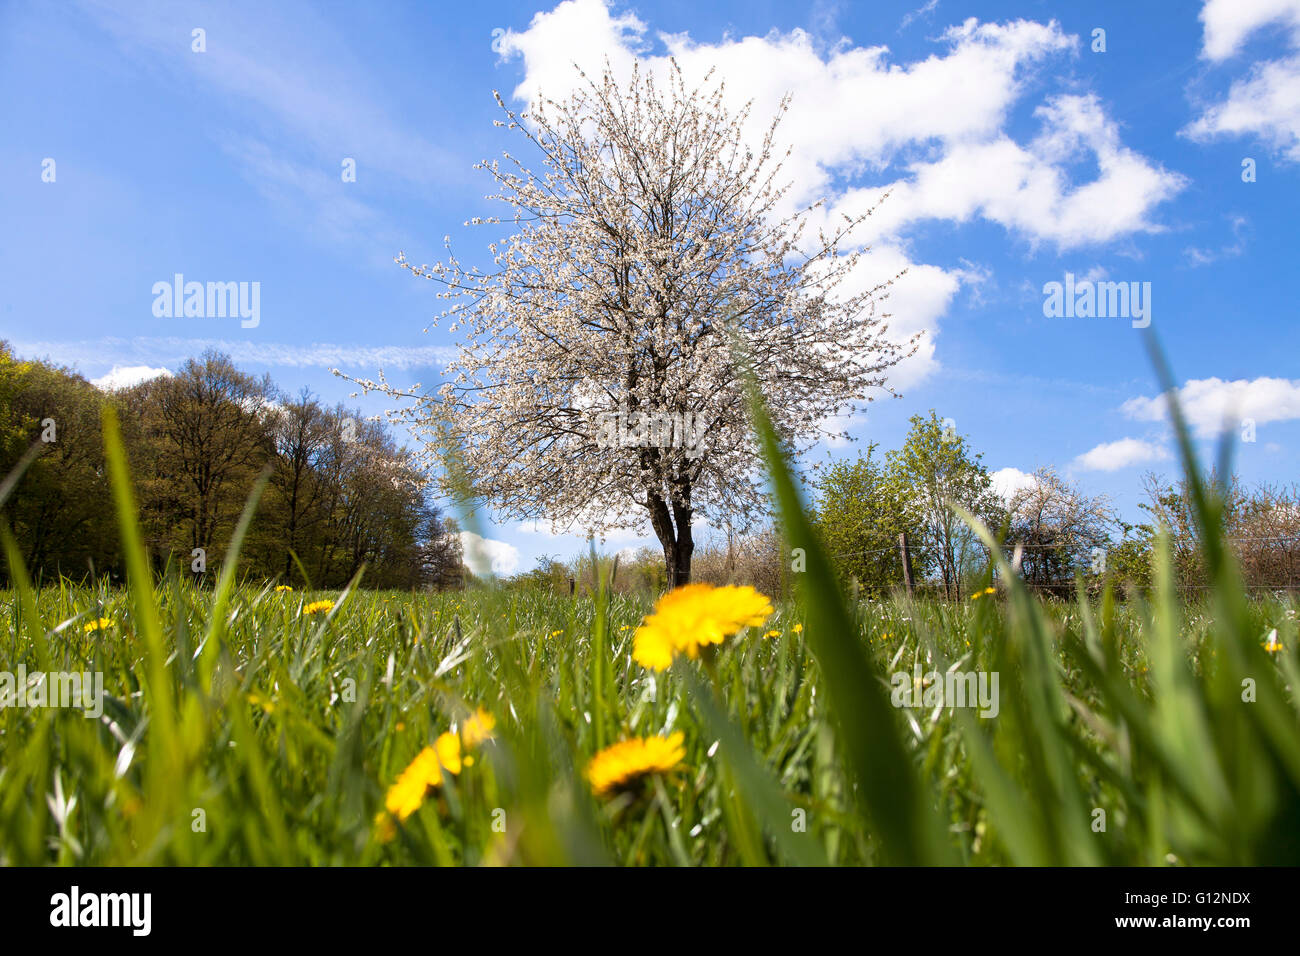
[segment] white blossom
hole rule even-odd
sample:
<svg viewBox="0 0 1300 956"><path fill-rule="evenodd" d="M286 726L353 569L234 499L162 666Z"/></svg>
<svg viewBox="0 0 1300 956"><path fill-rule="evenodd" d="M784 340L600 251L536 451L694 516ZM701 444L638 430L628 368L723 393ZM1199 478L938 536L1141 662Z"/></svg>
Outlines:
<svg viewBox="0 0 1300 956"><path fill-rule="evenodd" d="M509 215L474 224L507 223L514 234L491 244L493 271L465 266L448 247L445 263L415 266L399 253L401 266L437 284L447 307L439 316L465 339L437 394L394 389L385 381L359 383L411 401L394 413L425 437L431 460L455 448L458 475L505 517L548 521L556 528L592 533L649 523L662 543L673 582L689 578L692 518L743 530L769 513L756 445L747 417L743 383L728 335L733 330L747 355L778 434L796 456L830 434L826 422L886 385L886 372L916 346L893 340L876 306L890 283L855 292L850 280L864 250L850 248L852 230L867 217L845 218L838 232L805 235L807 215L821 203L786 216L777 212L788 187L772 145L785 103L755 148L743 134L749 110L727 111L722 83L689 88L674 62L664 89L636 67L627 86L619 86L608 66L598 82L584 75L579 90L563 103L543 98L524 116L497 100L510 122L541 155L537 173L509 154L478 165L492 176ZM701 432L700 449L600 442L600 415L627 414L692 416Z"/></svg>

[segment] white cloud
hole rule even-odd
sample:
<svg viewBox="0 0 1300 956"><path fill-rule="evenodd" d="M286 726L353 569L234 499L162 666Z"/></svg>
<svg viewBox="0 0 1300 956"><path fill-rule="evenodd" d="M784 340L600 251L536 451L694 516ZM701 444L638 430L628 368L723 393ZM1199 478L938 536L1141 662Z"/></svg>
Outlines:
<svg viewBox="0 0 1300 956"><path fill-rule="evenodd" d="M553 530L549 522L537 520L522 521L517 525L516 530L518 533L530 535L537 535L554 538L563 536L563 533Z"/></svg>
<svg viewBox="0 0 1300 956"><path fill-rule="evenodd" d="M934 11L938 5L939 0L929 0L920 7L907 13L902 19L899 26L900 32L919 18L926 17Z"/></svg>
<svg viewBox="0 0 1300 956"><path fill-rule="evenodd" d="M891 194L871 219L871 226L886 236L927 218L966 223L976 217L995 222L1033 242L1048 240L1063 249L1101 243L1133 233L1162 231L1149 216L1155 206L1175 196L1186 185L1186 178L1155 165L1121 144L1117 125L1107 117L1096 96L1065 95L1051 98L1034 112L1042 125L1039 137L1024 145L1001 133L980 140L953 143L940 159L911 164L912 177L887 187ZM1065 167L1083 157L1091 157L1100 169L1098 178L1088 183L1072 184ZM850 192L836 209L864 210L884 189Z"/></svg>
<svg viewBox="0 0 1300 956"><path fill-rule="evenodd" d="M1075 459L1074 466L1083 471L1114 471L1137 464L1166 460L1170 457L1168 451L1161 446L1134 438L1126 438L1115 441L1100 444Z"/></svg>
<svg viewBox="0 0 1300 956"><path fill-rule="evenodd" d="M482 537L472 532L462 531L459 535L463 551L463 562L474 574L482 576L490 573L498 575L509 575L515 571L519 563L519 551L514 546L502 541Z"/></svg>
<svg viewBox="0 0 1300 956"><path fill-rule="evenodd" d="M1264 377L1248 380L1225 380L1213 378L1187 381L1178 391L1179 404L1190 425L1200 437L1211 437L1218 434L1226 426L1235 430L1243 419L1253 419L1257 425L1300 418L1300 380ZM1153 397L1136 397L1125 402L1121 410L1131 418L1143 421L1163 421L1167 416L1167 403L1164 395Z"/></svg>
<svg viewBox="0 0 1300 956"><path fill-rule="evenodd" d="M109 391L125 388L162 376L168 376L172 374L167 368L144 365L123 366L114 365L109 373L91 380L91 384L102 390Z"/></svg>
<svg viewBox="0 0 1300 956"><path fill-rule="evenodd" d="M1005 501L1009 502L1016 492L1024 488L1032 487L1035 480L1033 474L1025 472L1013 467L1005 467L994 472L990 475L994 492Z"/></svg>
<svg viewBox="0 0 1300 956"><path fill-rule="evenodd" d="M101 339L60 342L37 341L12 343L15 352L20 355L47 357L61 364L80 366L129 365L142 366L151 364L174 367L211 349L228 354L236 364L286 368L310 367L372 370L377 367L399 371L444 364L456 353L455 348L442 346L365 346L329 343L292 344L244 340L168 337L138 337L129 339L106 337Z"/></svg>
<svg viewBox="0 0 1300 956"><path fill-rule="evenodd" d="M1120 146L1117 129L1093 95L1054 96L1036 109L1044 134L1023 147L1004 133L1009 114L1026 93L1027 74L1050 59L1056 66L1073 55L1078 43L1055 22L980 23L972 18L942 34L947 51L910 64L891 64L886 46L837 48L824 57L803 30L700 43L685 34L657 35L693 81L715 66L739 103L754 99L751 124L755 138L763 132L785 94L793 97L780 134L794 152L783 168L793 182L791 204L803 204L831 192L833 177L889 167L922 146L939 157L909 166L916 175L888 188L909 193L905 201L893 195L882 210L894 226L924 218L967 218L978 213L1029 235L1074 245L1150 229L1147 212L1182 186L1182 181ZM616 71L626 71L639 52L647 70L663 69L665 57L646 55L649 27L631 14L614 18L602 0L566 0L549 13L537 13L527 31L506 35L502 52L522 55L526 73L513 95L529 103L541 92L556 99L577 86L573 63L594 74L600 70L607 52ZM1102 169L1099 180L1074 187L1065 167L1091 153ZM866 208L883 190L847 195L827 217L852 206ZM1032 198L1029 211L1015 209L1018 198ZM1110 208L1093 211L1099 201Z"/></svg>
<svg viewBox="0 0 1300 956"><path fill-rule="evenodd" d="M629 563L635 560L642 549L642 546L628 546L619 550L616 554L621 564Z"/></svg>
<svg viewBox="0 0 1300 956"><path fill-rule="evenodd" d="M1209 108L1186 129L1186 135L1197 140L1206 140L1216 136L1256 134L1271 149L1292 162L1300 162L1300 56L1282 60L1257 64L1248 78L1233 83L1225 101Z"/></svg>
<svg viewBox="0 0 1300 956"><path fill-rule="evenodd" d="M913 262L907 248L906 230L929 220L995 222L1028 241L1074 248L1159 229L1153 209L1183 188L1185 180L1123 146L1118 128L1095 95L1077 94L1051 96L1037 106L1038 136L1018 143L1007 130L1010 115L1021 109L1036 71L1068 69L1079 41L1052 22L981 23L972 18L943 32L939 50L924 59L896 64L885 46L852 46L847 40L828 50L804 29L700 41L686 34L656 33L632 12L614 14L604 0L567 0L534 16L527 29L504 36L501 54L523 58L524 75L512 95L529 104L542 95L561 100L579 84L573 64L598 77L607 56L615 72L625 76L639 57L644 71L662 72L668 57L650 53L657 41L681 66L689 83L698 82L711 67L726 84L733 108L753 99L749 136L757 143L787 93L792 101L781 125L776 154L792 149L781 178L792 181L787 210L827 197L811 224L820 225L865 212L891 191L856 238L873 248L862 264L863 285L909 270L884 305L892 315L891 333L901 338L923 329L929 332L918 355L891 374L891 384L904 389L937 370L935 334L959 287L972 278L965 269ZM1093 181L1078 181L1078 170L1091 166L1099 171Z"/></svg>
<svg viewBox="0 0 1300 956"><path fill-rule="evenodd" d="M1276 153L1293 162L1300 162L1300 0L1206 0L1201 13L1204 30L1203 58L1215 63L1225 62L1240 53L1247 39L1269 25L1280 25L1286 30L1291 53L1281 58L1252 64L1247 74L1233 81L1224 100L1207 107L1198 118L1183 130L1184 135L1196 140L1206 140L1219 136L1256 135Z"/></svg>
<svg viewBox="0 0 1300 956"><path fill-rule="evenodd" d="M1200 15L1204 28L1204 43L1202 55L1212 61L1222 61L1236 54L1249 36L1257 30L1273 22L1289 23L1293 30L1300 30L1300 2L1296 0L1206 0Z"/></svg>
<svg viewBox="0 0 1300 956"><path fill-rule="evenodd" d="M1198 247L1187 247L1183 253L1192 267L1198 267L1212 264L1217 261L1239 257L1244 253L1246 246L1246 234L1248 224L1245 218L1240 216L1233 216L1229 219L1233 236L1233 242L1222 245L1217 249Z"/></svg>

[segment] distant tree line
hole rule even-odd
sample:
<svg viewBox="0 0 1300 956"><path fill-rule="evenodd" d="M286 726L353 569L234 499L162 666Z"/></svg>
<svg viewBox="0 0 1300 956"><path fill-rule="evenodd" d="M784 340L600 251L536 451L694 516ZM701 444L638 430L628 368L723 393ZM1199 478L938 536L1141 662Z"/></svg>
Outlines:
<svg viewBox="0 0 1300 956"><path fill-rule="evenodd" d="M967 440L933 412L913 417L903 447L878 458L874 443L855 460L837 461L818 478L814 517L844 578L871 592L887 592L904 582L899 535L907 533L914 579L919 587L954 599L988 576L990 555L960 514L976 517L989 529L1007 557L1016 561L1020 578L1041 593L1071 595L1079 581L1094 588L1107 578L1141 590L1151 586L1151 559L1159 531L1169 535L1176 585L1190 593L1207 585L1186 483L1170 484L1151 474L1144 479L1147 502L1138 505L1151 519L1134 525L1122 521L1106 496L1090 496L1051 468L1040 468L1016 489L994 490L992 478ZM1224 497L1226 543L1236 556L1246 587L1257 590L1300 588L1300 489L1265 485L1247 489L1235 478L1218 484Z"/></svg>
<svg viewBox="0 0 1300 956"><path fill-rule="evenodd" d="M42 579L122 575L122 563L101 435L101 411L105 402L116 405L137 495L141 529L158 570L170 562L190 573L198 553L209 572L217 570L248 496L264 469L269 481L240 556L241 574L322 588L340 588L365 564L364 586L379 588L446 588L460 585L463 575L458 533L428 496L426 483L411 454L396 445L384 427L341 405L329 406L305 391L291 397L280 392L268 377L258 378L238 369L227 356L211 351L176 371L108 394L74 372L39 361L20 361L0 342L0 478L11 473L33 445L42 447L0 508L31 574Z"/></svg>
<svg viewBox="0 0 1300 956"><path fill-rule="evenodd" d="M845 584L862 594L881 596L905 585L900 535L906 534L916 593L965 600L990 577L990 552L962 517L963 512L985 524L1006 557L1015 563L1020 579L1040 594L1068 598L1080 582L1094 593L1109 578L1124 592L1151 588L1152 560L1159 530L1168 534L1175 582L1189 598L1208 586L1187 486L1148 475L1143 479L1146 501L1138 505L1148 520L1133 524L1122 521L1106 496L1090 496L1051 467L1040 468L1011 488L998 488L967 438L934 411L913 417L902 447L880 455L874 442L855 458L839 460L813 476L812 517ZM1226 482L1210 477L1223 496L1225 543L1237 559L1245 586L1253 592L1300 589L1300 486L1245 486L1234 477ZM777 526L745 534L719 533L698 543L692 577L703 582L750 584L771 595L786 594L802 569ZM557 595L595 593L600 581L620 593L660 594L668 587L660 554L643 548L595 561L586 553L567 561L543 554L532 569L515 574L509 584L524 589L541 589Z"/></svg>

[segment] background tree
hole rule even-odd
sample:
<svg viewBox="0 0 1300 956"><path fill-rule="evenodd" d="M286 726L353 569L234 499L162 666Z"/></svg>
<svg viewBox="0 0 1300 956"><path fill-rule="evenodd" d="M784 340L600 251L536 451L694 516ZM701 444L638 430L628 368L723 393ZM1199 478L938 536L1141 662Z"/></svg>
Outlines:
<svg viewBox="0 0 1300 956"><path fill-rule="evenodd" d="M303 543L327 514L324 505L327 491L323 476L330 470L326 458L335 447L335 433L339 426L338 415L332 415L304 389L295 400L282 402L273 412L268 421L276 465L271 476L272 493L267 503L272 514L276 516L278 540L284 544L283 574L287 579L292 573L293 555L301 552Z"/></svg>
<svg viewBox="0 0 1300 956"><path fill-rule="evenodd" d="M37 577L65 575L79 579L92 571L107 574L117 570L117 534L111 511L104 507L110 495L104 470L99 418L105 396L79 375L65 369L37 362L15 360L6 343L0 342L0 477L8 475L31 446L40 442L43 453L29 466L0 513L13 531L27 568Z"/></svg>
<svg viewBox="0 0 1300 956"><path fill-rule="evenodd" d="M1152 580L1152 563L1155 529L1150 523L1131 524L1120 521L1120 539L1109 548L1106 572L1124 588L1144 591L1150 587Z"/></svg>
<svg viewBox="0 0 1300 956"><path fill-rule="evenodd" d="M430 588L441 591L460 588L465 585L465 573L463 561L463 551L457 522L452 517L444 517L435 509L431 509L426 521L418 552L423 580Z"/></svg>
<svg viewBox="0 0 1300 956"><path fill-rule="evenodd" d="M44 451L15 485L3 511L29 569L36 578L121 572L112 497L104 471L100 412L105 401L119 404L124 440L137 487L141 518L159 568L168 562L189 570L192 547L206 547L208 571L219 568L225 545L263 464L271 463L271 479L242 552L241 573L284 580L300 578L293 555L298 555L313 586L329 588L344 586L364 562L368 568L365 586L399 588L460 587L463 580L458 532L429 497L430 483L412 454L396 445L381 423L363 422L358 411L340 406L325 408L306 392L284 401L271 383L242 373L223 355L213 353L187 364L175 378L163 377L107 395L73 372L36 361L21 362L0 342L0 475L7 475L34 442Z"/></svg>
<svg viewBox="0 0 1300 956"><path fill-rule="evenodd" d="M1212 473L1209 480L1220 496L1225 542L1233 551L1247 585L1258 590L1300 588L1300 488L1264 484L1248 488L1234 475L1225 480ZM1153 473L1143 477L1148 500L1139 506L1149 513L1156 528L1163 528L1169 535L1175 574L1180 585L1189 589L1202 589L1208 584L1198 530L1186 480L1170 484Z"/></svg>
<svg viewBox="0 0 1300 956"><path fill-rule="evenodd" d="M840 461L835 463L820 477L814 519L841 573L846 577L856 578L863 587L875 591L886 591L901 584L904 579L899 542L900 533L909 532L914 545L910 545L913 568L924 568L928 561L923 537L911 520L913 516L907 487L875 456L876 444L870 443L865 456L861 455L854 462Z"/></svg>
<svg viewBox="0 0 1300 956"><path fill-rule="evenodd" d="M268 379L258 379L237 369L227 356L210 350L198 359L188 360L174 376L160 376L135 387L126 400L137 411L139 427L132 443L133 472L141 490L145 522L156 550L189 552L196 547L213 554L227 541L257 474L273 453L266 422L273 389Z"/></svg>
<svg viewBox="0 0 1300 956"><path fill-rule="evenodd" d="M932 408L928 416L915 415L910 418L910 430L903 447L887 454L890 470L904 490L908 526L917 528L918 552L925 558L921 568L938 576L948 597L960 596L964 571L972 562L979 563L983 550L973 532L952 508L955 503L994 529L1001 527L1003 506L992 489L991 478L982 463L982 455L972 452L965 437L957 433L954 426L941 420Z"/></svg>
<svg viewBox="0 0 1300 956"><path fill-rule="evenodd" d="M1050 467L1037 469L1028 485L1017 490L1010 499L1008 547L1024 545L1020 572L1029 585L1064 595L1073 589L1076 572L1092 573L1094 553L1107 553L1112 530L1117 526L1117 517L1106 496L1089 497Z"/></svg>
<svg viewBox="0 0 1300 956"><path fill-rule="evenodd" d="M561 529L592 533L648 522L661 544L670 585L690 579L696 517L743 530L769 513L730 330L744 347L780 438L795 455L826 434L825 421L851 403L867 400L907 349L890 339L873 303L882 286L852 292L860 252L844 252L849 235L865 215L816 236L805 235L809 209L786 212L780 164L772 159L776 119L752 149L745 136L749 110L728 111L722 84L690 88L674 63L663 87L637 68L624 86L607 70L563 103L544 98L523 117L506 108L503 125L520 132L540 156L540 173L512 157L483 164L512 213L513 235L489 245L495 268L485 274L452 256L435 266L401 265L442 284L452 331L465 329L466 341L437 397L393 389L385 381L360 383L414 403L395 413L425 432L431 450L445 444L458 450L475 492L508 517L547 520ZM642 429L648 421L683 421L689 415L695 439L653 440ZM610 445L602 425L620 421L633 437Z"/></svg>

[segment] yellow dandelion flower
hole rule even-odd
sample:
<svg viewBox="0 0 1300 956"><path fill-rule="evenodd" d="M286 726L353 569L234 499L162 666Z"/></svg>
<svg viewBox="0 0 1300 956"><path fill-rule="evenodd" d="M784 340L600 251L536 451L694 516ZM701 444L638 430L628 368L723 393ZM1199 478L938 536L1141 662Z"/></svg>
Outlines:
<svg viewBox="0 0 1300 956"><path fill-rule="evenodd" d="M458 776L466 762L462 758L460 738L456 733L448 731L439 735L434 744L437 762L448 772ZM468 759L471 764L472 759Z"/></svg>
<svg viewBox="0 0 1300 956"><path fill-rule="evenodd" d="M429 789L442 783L438 755L433 747L425 747L412 761L386 793L385 808L390 815L404 821L421 806Z"/></svg>
<svg viewBox="0 0 1300 956"><path fill-rule="evenodd" d="M779 637L782 633L778 630L768 630L764 636L770 638L775 637Z"/></svg>
<svg viewBox="0 0 1300 956"><path fill-rule="evenodd" d="M292 592L293 588L288 585L280 585L275 588L275 592Z"/></svg>
<svg viewBox="0 0 1300 956"><path fill-rule="evenodd" d="M561 635L563 632L563 630L555 630L548 635L548 637L555 637Z"/></svg>
<svg viewBox="0 0 1300 956"><path fill-rule="evenodd" d="M386 796L385 807L388 814L404 821L421 806L429 790L441 785L444 772L458 776L463 768L474 765L474 757L462 751L462 737L466 751L492 738L495 720L489 713L480 708L461 725L460 732L448 731L440 734L433 744L422 749L389 789ZM399 723L398 730L403 729L404 724Z"/></svg>
<svg viewBox="0 0 1300 956"><path fill-rule="evenodd" d="M109 618L103 617L99 617L86 623L83 628L83 633L89 633L100 630L104 630L112 626L112 622Z"/></svg>
<svg viewBox="0 0 1300 956"><path fill-rule="evenodd" d="M979 600L983 596L983 592L977 592L972 594L970 598L971 602Z"/></svg>
<svg viewBox="0 0 1300 956"><path fill-rule="evenodd" d="M746 627L759 626L774 612L770 599L749 586L714 587L708 584L688 584L671 591L656 602L654 610L635 631L633 657L644 667L661 670L669 666L674 656L681 652L694 659L702 647L717 644Z"/></svg>
<svg viewBox="0 0 1300 956"><path fill-rule="evenodd" d="M460 726L460 736L466 747L471 749L479 746L485 741L493 738L492 732L495 727L495 718L481 707Z"/></svg>
<svg viewBox="0 0 1300 956"><path fill-rule="evenodd" d="M383 843L388 843L396 836L396 826L393 818L388 812L381 810L375 816L374 821L376 832L376 838Z"/></svg>
<svg viewBox="0 0 1300 956"><path fill-rule="evenodd" d="M802 633L804 629L802 623L798 623L793 626L792 631L797 634Z"/></svg>
<svg viewBox="0 0 1300 956"><path fill-rule="evenodd" d="M680 765L685 756L683 732L678 731L667 737L657 736L624 740L598 752L588 764L586 773L595 795L605 796L631 785L649 774L670 772Z"/></svg>
<svg viewBox="0 0 1300 956"><path fill-rule="evenodd" d="M992 594L996 594L996 588L991 586L985 588L983 593L991 595Z"/></svg>
<svg viewBox="0 0 1300 956"><path fill-rule="evenodd" d="M329 613L334 607L334 602L327 600L312 602L304 606L302 613L305 615L312 615L321 612Z"/></svg>
<svg viewBox="0 0 1300 956"><path fill-rule="evenodd" d="M1261 645L1268 653L1275 653L1283 650L1284 646L1278 641L1276 629L1273 629L1267 637L1265 642Z"/></svg>

